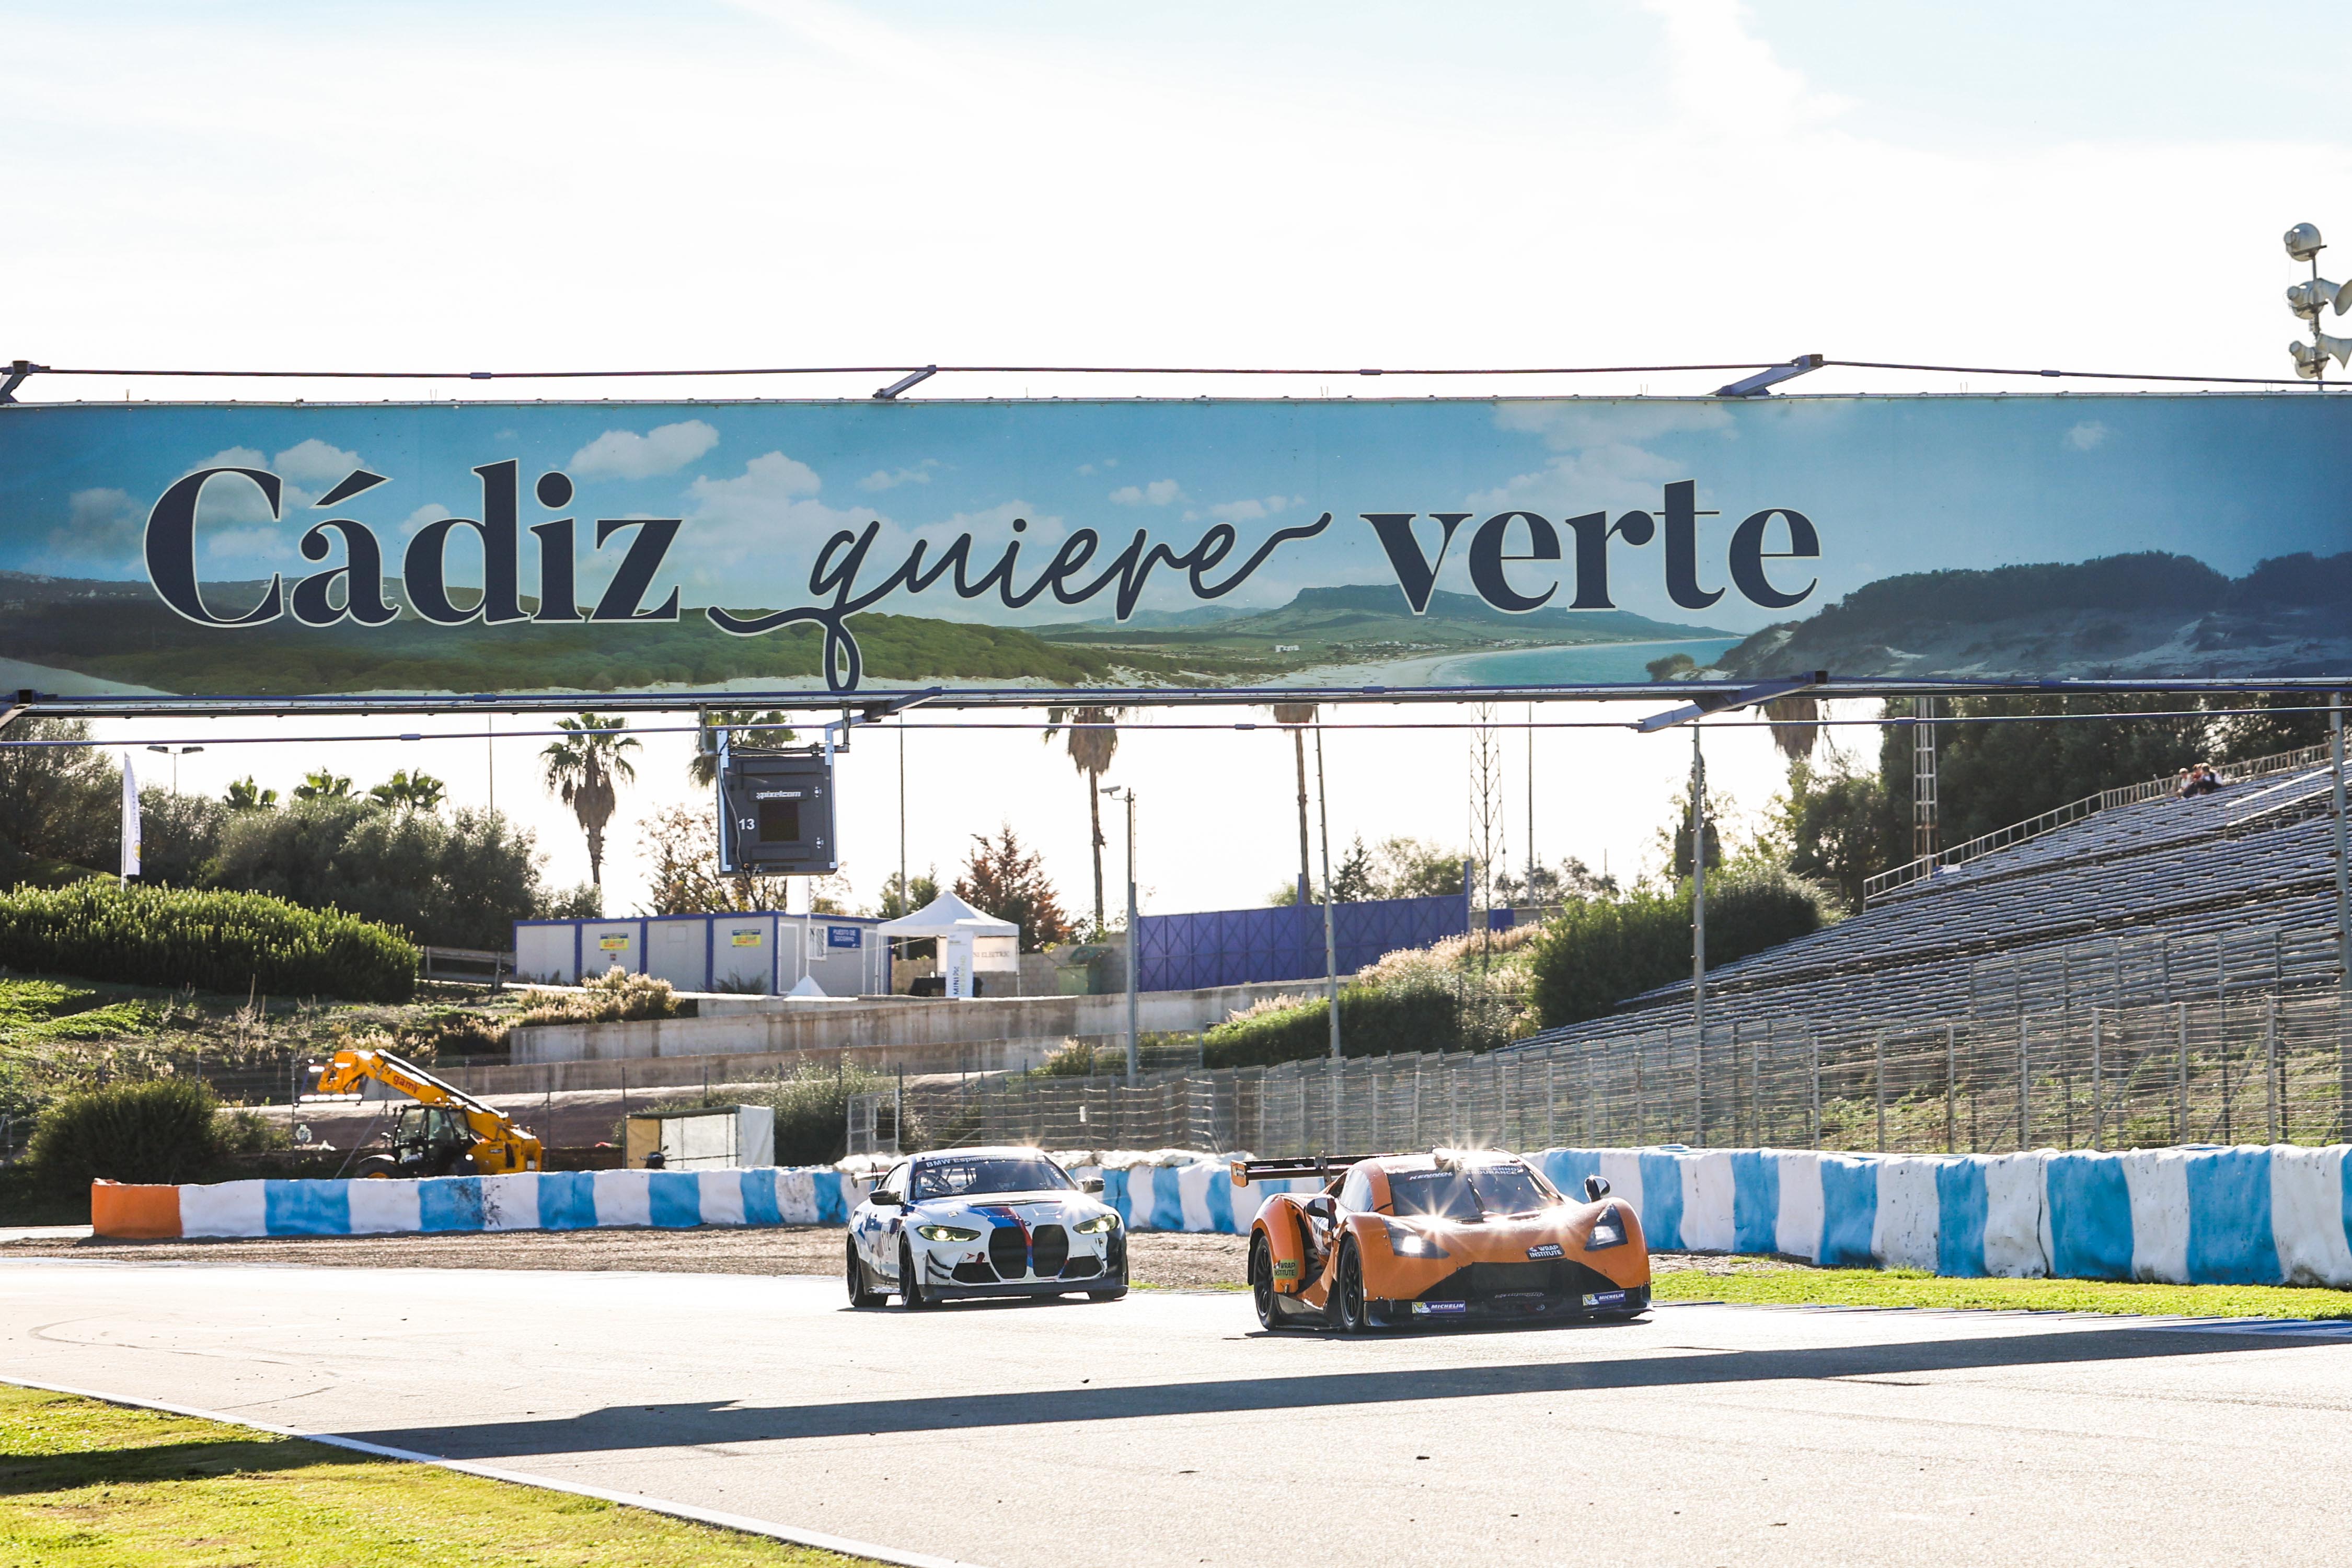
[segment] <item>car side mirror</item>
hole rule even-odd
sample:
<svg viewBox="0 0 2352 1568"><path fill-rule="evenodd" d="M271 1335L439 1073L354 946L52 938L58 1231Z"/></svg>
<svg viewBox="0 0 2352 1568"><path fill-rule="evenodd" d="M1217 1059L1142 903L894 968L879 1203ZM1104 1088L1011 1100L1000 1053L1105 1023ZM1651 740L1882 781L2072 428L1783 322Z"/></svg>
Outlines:
<svg viewBox="0 0 2352 1568"><path fill-rule="evenodd" d="M1587 1176L1581 1184L1588 1202L1596 1202L1612 1193L1612 1184L1605 1178L1595 1174Z"/></svg>
<svg viewBox="0 0 2352 1568"><path fill-rule="evenodd" d="M1097 1194L1105 1192L1105 1182L1101 1177L1082 1179L1079 1185L1082 1194Z"/></svg>
<svg viewBox="0 0 2352 1568"><path fill-rule="evenodd" d="M1308 1199L1304 1205L1307 1212L1317 1218L1328 1223L1336 1220L1336 1202L1329 1194L1318 1194Z"/></svg>

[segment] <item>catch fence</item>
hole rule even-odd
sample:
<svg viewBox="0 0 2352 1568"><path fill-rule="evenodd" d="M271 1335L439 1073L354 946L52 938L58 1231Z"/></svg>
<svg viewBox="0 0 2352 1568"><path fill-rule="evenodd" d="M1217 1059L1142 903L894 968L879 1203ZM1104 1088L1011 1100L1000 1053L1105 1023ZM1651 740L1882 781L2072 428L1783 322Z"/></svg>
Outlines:
<svg viewBox="0 0 2352 1568"><path fill-rule="evenodd" d="M1699 1035L1687 1026L1483 1053L1420 1054L1291 1063L1271 1068L1166 1072L1132 1089L1115 1078L1008 1077L908 1087L908 1102L935 1142L1034 1144L1063 1149L1180 1147L1279 1155L1442 1145L1521 1148L1661 1144L1951 1153L2267 1142L2315 1144L2342 1141L2352 1123L2352 1037L2345 993L2333 986L2129 1007L2096 1006L1993 1019L1733 1022Z"/></svg>

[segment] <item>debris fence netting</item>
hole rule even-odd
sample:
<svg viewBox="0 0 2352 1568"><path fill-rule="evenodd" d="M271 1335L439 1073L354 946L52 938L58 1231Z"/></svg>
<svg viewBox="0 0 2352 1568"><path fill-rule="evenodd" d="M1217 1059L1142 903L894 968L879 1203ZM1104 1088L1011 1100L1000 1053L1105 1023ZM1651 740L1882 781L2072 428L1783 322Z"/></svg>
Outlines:
<svg viewBox="0 0 2352 1568"><path fill-rule="evenodd" d="M1699 1034L1688 1026L1495 1051L1312 1060L1259 1068L1162 1070L1130 1089L1119 1078L1017 1076L908 1084L908 1105L935 1143L1028 1143L1069 1150L1181 1148L1282 1155L1443 1146L1526 1149L1667 1144L1925 1153L2132 1148L2198 1143L2342 1142L2352 1121L2352 1001L2333 986L2129 1007L2091 1006L1992 1019L1731 1022Z"/></svg>

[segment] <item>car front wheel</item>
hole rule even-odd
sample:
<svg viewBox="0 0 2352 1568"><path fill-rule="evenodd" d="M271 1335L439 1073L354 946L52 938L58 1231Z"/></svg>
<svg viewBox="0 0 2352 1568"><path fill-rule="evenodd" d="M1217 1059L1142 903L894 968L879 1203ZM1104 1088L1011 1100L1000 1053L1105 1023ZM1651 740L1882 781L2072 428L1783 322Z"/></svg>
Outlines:
<svg viewBox="0 0 2352 1568"><path fill-rule="evenodd" d="M936 1304L933 1299L924 1292L919 1267L910 1243L902 1237L899 1251L899 1293L903 1306L909 1310L919 1310L929 1309Z"/></svg>
<svg viewBox="0 0 2352 1568"><path fill-rule="evenodd" d="M1343 1334L1357 1334L1366 1328L1368 1320L1363 1273L1360 1253L1353 1238L1349 1237L1342 1243L1332 1296L1332 1321L1337 1331Z"/></svg>

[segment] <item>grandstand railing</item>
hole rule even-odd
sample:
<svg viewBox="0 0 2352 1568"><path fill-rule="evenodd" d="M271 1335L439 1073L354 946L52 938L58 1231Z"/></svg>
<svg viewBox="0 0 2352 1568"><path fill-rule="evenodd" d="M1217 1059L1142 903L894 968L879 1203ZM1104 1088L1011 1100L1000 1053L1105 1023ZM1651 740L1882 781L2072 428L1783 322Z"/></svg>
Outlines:
<svg viewBox="0 0 2352 1568"><path fill-rule="evenodd" d="M2000 1019L1908 1016L1822 1023L1790 1018L1708 1028L1703 1040L1690 1026L1487 1052L1409 1055L1176 1073L1135 1089L1099 1078L908 1086L908 1100L929 1138L948 1143L1027 1142L1066 1151L1181 1148L1282 1156L1339 1150L1679 1144L1942 1154L2264 1141L2317 1144L2343 1141L2352 1126L2352 1001L2333 985L2323 991L2272 992L2135 1007L2094 1006Z"/></svg>
<svg viewBox="0 0 2352 1568"><path fill-rule="evenodd" d="M2102 811L2112 810L2167 795L2178 789L2178 775L2168 774L2130 785L2109 789L1895 867L1864 879L1864 905L1931 876L1934 872L2061 828ZM2232 768L2232 783L2321 765L2330 760L2329 747L2322 744L2262 757Z"/></svg>

